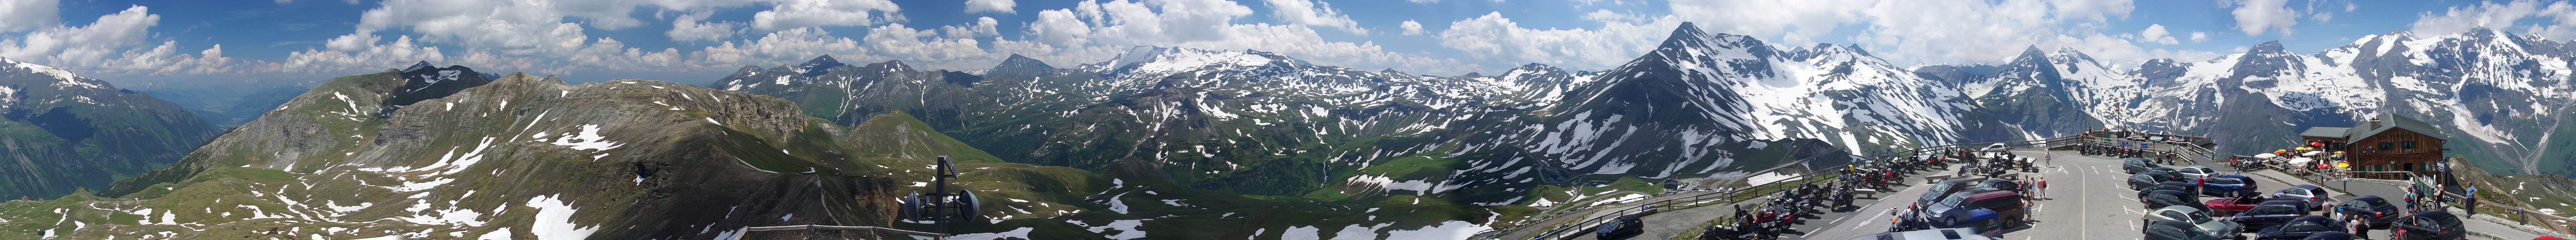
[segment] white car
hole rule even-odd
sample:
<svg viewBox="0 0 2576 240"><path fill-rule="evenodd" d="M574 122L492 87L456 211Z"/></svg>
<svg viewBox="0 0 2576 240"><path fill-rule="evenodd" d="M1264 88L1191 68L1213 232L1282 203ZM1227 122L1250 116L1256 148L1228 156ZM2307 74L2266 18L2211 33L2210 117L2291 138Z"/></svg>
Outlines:
<svg viewBox="0 0 2576 240"><path fill-rule="evenodd" d="M2177 169L2176 172L2187 179L2199 179L2207 177L2217 172L2209 167L2196 165Z"/></svg>

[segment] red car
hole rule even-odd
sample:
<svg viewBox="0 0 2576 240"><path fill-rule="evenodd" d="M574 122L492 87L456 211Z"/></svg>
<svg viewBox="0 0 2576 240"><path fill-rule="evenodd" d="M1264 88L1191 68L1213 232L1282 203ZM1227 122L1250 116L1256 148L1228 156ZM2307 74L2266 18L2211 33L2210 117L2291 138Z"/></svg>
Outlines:
<svg viewBox="0 0 2576 240"><path fill-rule="evenodd" d="M2252 208L2269 199L2264 198L2248 197L2242 198L2222 198L2205 201L2205 205L2211 208L2214 216L2232 216Z"/></svg>

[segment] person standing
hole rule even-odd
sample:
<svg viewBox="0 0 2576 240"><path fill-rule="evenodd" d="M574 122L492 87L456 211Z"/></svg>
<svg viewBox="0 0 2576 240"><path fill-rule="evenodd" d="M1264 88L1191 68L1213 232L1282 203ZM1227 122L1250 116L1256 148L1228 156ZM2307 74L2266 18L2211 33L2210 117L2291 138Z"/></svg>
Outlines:
<svg viewBox="0 0 2576 240"><path fill-rule="evenodd" d="M2043 175L2033 177L2034 181L2034 187L2036 195L2043 197L2046 195L2046 189L2048 188L2048 184Z"/></svg>
<svg viewBox="0 0 2576 240"><path fill-rule="evenodd" d="M2416 191L2412 188L2409 188L2404 196L2404 200L2406 207L2409 211L2418 211L2417 202L2418 200Z"/></svg>
<svg viewBox="0 0 2576 240"><path fill-rule="evenodd" d="M2464 200L2466 211L2469 215L2475 215L2477 210L2477 203L2475 194L2477 187L2473 185L2469 185L2465 187Z"/></svg>

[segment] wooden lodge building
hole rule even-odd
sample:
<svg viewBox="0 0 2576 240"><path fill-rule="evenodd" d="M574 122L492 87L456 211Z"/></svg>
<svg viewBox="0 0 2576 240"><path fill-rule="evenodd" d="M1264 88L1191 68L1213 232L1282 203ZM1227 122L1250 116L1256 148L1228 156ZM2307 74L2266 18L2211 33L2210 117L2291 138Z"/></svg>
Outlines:
<svg viewBox="0 0 2576 240"><path fill-rule="evenodd" d="M2444 137L2439 135L2438 129L2427 123L2397 114L2381 114L2370 119L2358 126L2350 127L2311 127L2299 134L2304 143L2321 143L2324 152L2344 151L2353 171L2412 171L2422 176L2441 177L2436 166L2444 160ZM2384 179L2400 179L2404 177L2392 174L2362 174L2353 177Z"/></svg>

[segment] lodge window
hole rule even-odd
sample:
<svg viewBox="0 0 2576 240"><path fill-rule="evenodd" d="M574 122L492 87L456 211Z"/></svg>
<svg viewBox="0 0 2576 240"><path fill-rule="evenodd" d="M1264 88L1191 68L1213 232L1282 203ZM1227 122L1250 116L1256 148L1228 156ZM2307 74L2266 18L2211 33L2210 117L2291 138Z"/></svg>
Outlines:
<svg viewBox="0 0 2576 240"><path fill-rule="evenodd" d="M2392 150L2394 144L2386 142L2382 142L2377 144L2377 150L2384 151L2388 150Z"/></svg>
<svg viewBox="0 0 2576 240"><path fill-rule="evenodd" d="M2401 148L2411 150L2416 148L2416 142L2414 141L2405 141L2401 143Z"/></svg>

